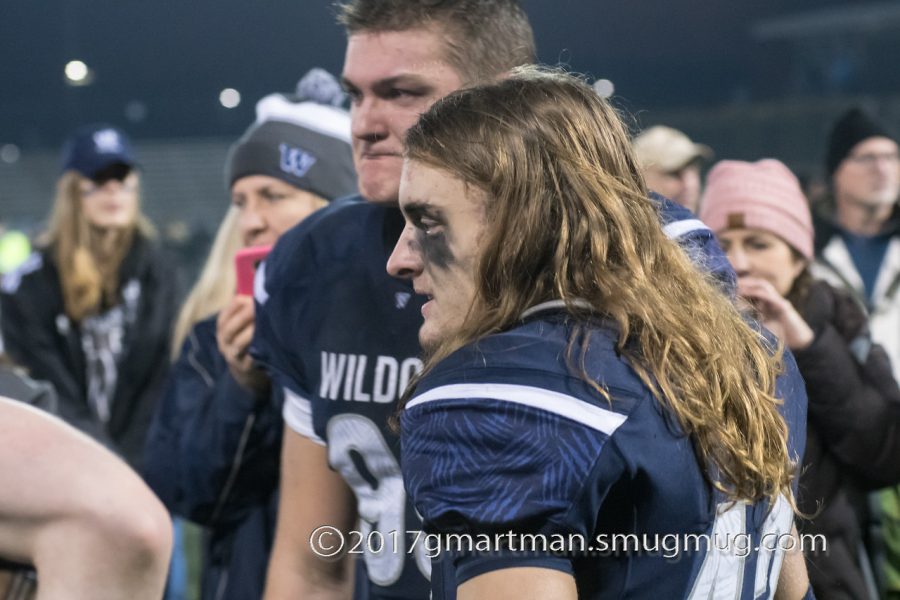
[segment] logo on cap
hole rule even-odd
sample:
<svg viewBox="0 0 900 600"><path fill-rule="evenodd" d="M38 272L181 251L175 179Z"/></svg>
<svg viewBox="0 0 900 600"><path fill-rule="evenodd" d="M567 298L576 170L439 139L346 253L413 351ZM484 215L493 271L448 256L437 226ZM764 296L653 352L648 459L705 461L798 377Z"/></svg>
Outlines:
<svg viewBox="0 0 900 600"><path fill-rule="evenodd" d="M727 229L741 229L745 228L745 218L744 213L729 213L727 216Z"/></svg>
<svg viewBox="0 0 900 600"><path fill-rule="evenodd" d="M124 153L122 141L117 131L113 129L104 129L98 131L93 134L93 139L97 153Z"/></svg>
<svg viewBox="0 0 900 600"><path fill-rule="evenodd" d="M287 145L288 144L279 144L280 156L280 169L284 172L299 178L304 177L312 166L316 163L317 158L300 148Z"/></svg>

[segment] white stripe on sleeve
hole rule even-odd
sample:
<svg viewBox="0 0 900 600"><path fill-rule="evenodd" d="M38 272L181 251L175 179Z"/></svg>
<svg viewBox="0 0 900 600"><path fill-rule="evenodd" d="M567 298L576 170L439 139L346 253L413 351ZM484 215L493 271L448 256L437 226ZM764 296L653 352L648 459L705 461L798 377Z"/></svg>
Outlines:
<svg viewBox="0 0 900 600"><path fill-rule="evenodd" d="M671 239L677 239L689 233L705 230L709 231L709 227L704 223L698 219L685 219L671 222L663 227L664 233Z"/></svg>
<svg viewBox="0 0 900 600"><path fill-rule="evenodd" d="M406 406L407 409L430 402L452 399L475 398L491 399L514 403L535 408L562 416L573 421L583 424L611 436L626 420L626 416L589 403L572 396L536 387L510 384L489 384L455 384L438 387L420 395L414 396Z"/></svg>
<svg viewBox="0 0 900 600"><path fill-rule="evenodd" d="M313 425L311 401L297 394L288 388L284 388L285 400L283 410L283 416L286 423L290 428L299 434L322 446L326 446L326 443L315 433Z"/></svg>

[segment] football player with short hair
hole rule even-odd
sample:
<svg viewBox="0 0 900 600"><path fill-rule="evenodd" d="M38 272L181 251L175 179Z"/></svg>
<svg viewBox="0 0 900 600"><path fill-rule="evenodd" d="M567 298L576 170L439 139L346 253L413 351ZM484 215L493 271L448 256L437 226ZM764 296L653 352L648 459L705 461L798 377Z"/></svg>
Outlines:
<svg viewBox="0 0 900 600"><path fill-rule="evenodd" d="M371 598L427 598L430 562L422 547L411 550L420 521L406 501L400 474L398 437L387 428L400 394L421 367L417 337L423 301L407 282L391 278L385 271L386 262L403 226L403 218L396 206L405 132L435 100L467 84L494 77L534 60L533 36L527 18L514 0L454 0L445 2L354 0L341 5L340 19L349 33L342 81L351 101L351 135L362 202L327 209L282 237L259 273L255 335L251 350L285 392L285 432L278 525L267 584L267 598L350 596L349 559L327 561L310 548L310 534L319 526L335 526L345 536L361 523L368 592ZM368 542L371 533L384 537L386 549L376 553Z"/></svg>

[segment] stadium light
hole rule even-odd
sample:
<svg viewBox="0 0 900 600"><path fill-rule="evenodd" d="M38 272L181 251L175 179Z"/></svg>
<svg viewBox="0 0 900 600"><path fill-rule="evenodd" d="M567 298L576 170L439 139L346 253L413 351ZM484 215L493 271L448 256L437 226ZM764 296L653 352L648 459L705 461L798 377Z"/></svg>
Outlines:
<svg viewBox="0 0 900 600"><path fill-rule="evenodd" d="M597 79L593 84L593 88L598 95L603 98L607 98L611 97L614 93L615 89L613 82L607 79Z"/></svg>
<svg viewBox="0 0 900 600"><path fill-rule="evenodd" d="M21 155L20 149L14 144L6 144L1 146L0 147L0 161L7 164L13 164L17 162Z"/></svg>
<svg viewBox="0 0 900 600"><path fill-rule="evenodd" d="M76 86L81 86L90 84L93 79L93 72L82 60L72 60L66 64L64 71L66 81L69 85Z"/></svg>
<svg viewBox="0 0 900 600"><path fill-rule="evenodd" d="M239 92L232 88L227 88L220 91L219 100L222 106L228 109L232 109L238 106L241 101L241 96Z"/></svg>

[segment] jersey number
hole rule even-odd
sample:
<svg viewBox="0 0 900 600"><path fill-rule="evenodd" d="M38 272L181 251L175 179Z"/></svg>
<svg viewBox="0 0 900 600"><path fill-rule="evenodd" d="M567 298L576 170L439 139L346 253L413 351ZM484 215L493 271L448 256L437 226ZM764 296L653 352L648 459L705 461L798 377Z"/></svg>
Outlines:
<svg viewBox="0 0 900 600"><path fill-rule="evenodd" d="M341 414L330 419L327 428L329 463L337 469L352 488L357 498L361 535L364 540L371 539L374 530L385 543L381 547L363 544L363 552L370 580L381 586L391 585L400 578L408 550L405 518L406 496L400 467L378 428L369 418L353 414ZM425 545L420 543L412 549L418 567L426 579L430 578L431 564ZM355 452L375 481L374 487L360 472L350 452Z"/></svg>
<svg viewBox="0 0 900 600"><path fill-rule="evenodd" d="M753 574L754 588L753 599L768 598L774 594L784 555L784 549L781 542L791 531L793 512L786 499L780 496L773 510L768 514L756 540L748 534L746 524L747 505L743 503L723 503L718 506L711 537L708 541L708 549L693 588L688 598L692 600L732 600L741 598L745 575L746 559L753 552L757 554L756 568ZM758 542L758 548L751 545Z"/></svg>

